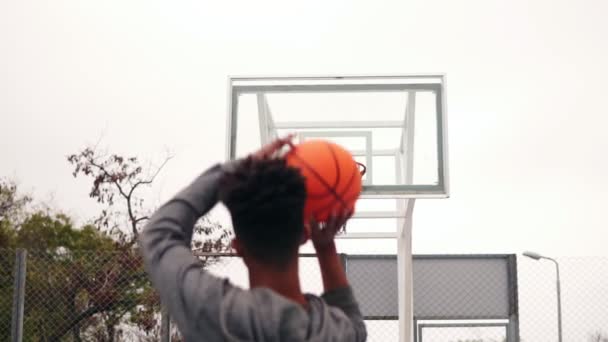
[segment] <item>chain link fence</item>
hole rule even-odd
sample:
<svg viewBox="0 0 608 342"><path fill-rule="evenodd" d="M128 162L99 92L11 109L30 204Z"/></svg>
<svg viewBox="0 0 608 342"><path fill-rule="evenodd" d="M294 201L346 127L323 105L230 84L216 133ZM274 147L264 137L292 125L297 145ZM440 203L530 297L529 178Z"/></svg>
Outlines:
<svg viewBox="0 0 608 342"><path fill-rule="evenodd" d="M460 322L456 323L439 323L434 322L430 323L420 323L418 326L419 342L502 342L507 341L506 332L506 323L490 323L486 322L482 323L475 323L471 322L467 323Z"/></svg>
<svg viewBox="0 0 608 342"><path fill-rule="evenodd" d="M14 275L14 271L15 251L0 250L0 341L9 341L11 336L12 315L13 309Z"/></svg>
<svg viewBox="0 0 608 342"><path fill-rule="evenodd" d="M563 341L600 342L608 342L608 259L587 257L586 258L558 258L560 270L562 309ZM522 342L552 342L558 340L557 298L556 283L556 270L554 264L545 260L536 261L528 258L519 258L519 272L520 326L522 333Z"/></svg>
<svg viewBox="0 0 608 342"><path fill-rule="evenodd" d="M158 297L148 281L140 258L135 251L127 250L119 252L73 251L30 251L27 254L25 266L24 301L22 319L22 341L159 341L161 325L160 304ZM15 267L16 251L8 250L0 250L1 263L11 266L2 268L2 276L0 304L0 326L2 330L0 341L11 341L11 324L17 317L13 303L15 290L14 276L18 271Z"/></svg>
<svg viewBox="0 0 608 342"><path fill-rule="evenodd" d="M135 251L109 252L90 251L70 252L60 250L51 252L27 251L23 321L23 341L182 341L176 326L169 323L167 315L163 315L158 296L148 281L139 255ZM608 342L608 259L596 258L559 259L562 279L563 341ZM519 257L518 262L519 316L521 341L529 342L557 341L557 318L555 270L552 264ZM431 342L503 342L506 338L506 322L502 320L463 320L457 321L417 320L418 341ZM0 250L0 341L10 341L14 310L16 250ZM238 257L225 256L218 258L203 258L207 269L214 274L230 279L234 284L247 288L248 282L246 268ZM397 317L367 316L368 341L383 342L398 340L399 328ZM319 295L322 291L320 271L314 255L303 255L299 264L303 291ZM370 273L362 273L354 292L397 291L397 287L385 283L393 281ZM483 281L490 287L500 286L491 273ZM380 298L374 310L381 311L394 303L382 303ZM464 308L467 304L466 297L460 304ZM470 292L479 291L471 287Z"/></svg>
<svg viewBox="0 0 608 342"><path fill-rule="evenodd" d="M585 258L558 258L560 273L562 325L562 342L608 342L608 258ZM555 263L545 260L535 260L524 257L517 257L517 278L519 317L519 334L521 342L552 342L559 341L558 317L557 275ZM421 320L417 322L418 342L507 342L507 320L479 319L474 320L445 321L435 320ZM485 291L502 287L504 282L499 280L500 276L491 272L482 272L484 278L469 279L470 286L461 286L453 277L444 291L453 295L460 303L448 305L444 308L438 307L441 312L467 312L474 302L469 298L478 296ZM465 288L467 292L448 291L447 288ZM446 304L446 299L438 298L438 302ZM446 271L434 269L439 272ZM482 279L482 283L477 282Z"/></svg>

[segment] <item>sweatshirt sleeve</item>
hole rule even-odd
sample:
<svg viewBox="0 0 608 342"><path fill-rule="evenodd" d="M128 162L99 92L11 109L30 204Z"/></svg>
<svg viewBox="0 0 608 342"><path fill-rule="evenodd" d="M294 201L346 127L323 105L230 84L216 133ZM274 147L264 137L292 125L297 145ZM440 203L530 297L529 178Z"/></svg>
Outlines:
<svg viewBox="0 0 608 342"><path fill-rule="evenodd" d="M344 287L325 292L322 297L328 305L339 308L350 320L352 322L356 337L355 341L365 341L367 337L367 333L365 323L357 302L354 295L351 287Z"/></svg>
<svg viewBox="0 0 608 342"><path fill-rule="evenodd" d="M150 277L152 283L159 293L162 303L167 306L174 321L185 335L195 330L192 324L203 325L210 333L217 331L222 297L235 288L226 280L218 278L203 270L201 263L191 251L191 243L194 225L198 219L212 209L218 201L218 189L223 167L216 165L202 174L191 184L162 206L154 213L139 237L140 245L146 270Z"/></svg>

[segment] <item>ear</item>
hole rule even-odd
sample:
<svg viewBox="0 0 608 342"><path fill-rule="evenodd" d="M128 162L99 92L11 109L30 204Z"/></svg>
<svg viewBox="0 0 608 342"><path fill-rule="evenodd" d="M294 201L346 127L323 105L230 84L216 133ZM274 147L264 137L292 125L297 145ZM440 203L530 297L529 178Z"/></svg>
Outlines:
<svg viewBox="0 0 608 342"><path fill-rule="evenodd" d="M311 234L311 230L310 225L306 224L305 223L303 229L302 234L302 238L300 244L303 245L310 239Z"/></svg>

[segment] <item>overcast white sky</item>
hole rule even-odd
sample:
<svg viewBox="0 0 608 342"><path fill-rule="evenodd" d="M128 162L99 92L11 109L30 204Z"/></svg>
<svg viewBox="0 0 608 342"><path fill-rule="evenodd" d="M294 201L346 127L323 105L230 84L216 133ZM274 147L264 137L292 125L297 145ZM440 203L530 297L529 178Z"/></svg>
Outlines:
<svg viewBox="0 0 608 342"><path fill-rule="evenodd" d="M420 253L520 252L527 248L554 255L608 255L605 209L608 187L606 83L608 76L607 1L382 1L213 1L102 1L60 0L51 1L0 1L0 176L11 176L42 199L52 194L56 205L84 219L97 212L87 195L87 182L73 179L64 156L103 136L103 144L113 151L153 159L161 157L167 147L177 155L157 183L152 200L165 200L206 167L224 158L226 95L226 76L237 74L370 74L445 72L448 76L448 110L451 199L418 201L415 212L414 251Z"/></svg>

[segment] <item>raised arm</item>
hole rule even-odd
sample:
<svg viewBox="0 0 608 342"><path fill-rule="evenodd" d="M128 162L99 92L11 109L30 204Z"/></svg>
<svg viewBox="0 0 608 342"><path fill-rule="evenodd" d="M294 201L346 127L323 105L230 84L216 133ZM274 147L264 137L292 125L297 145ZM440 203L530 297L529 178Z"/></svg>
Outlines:
<svg viewBox="0 0 608 342"><path fill-rule="evenodd" d="M340 257L337 252L337 251L334 241L326 245L316 248L317 256L320 267L324 287L324 291L327 292L337 289L348 287L349 285Z"/></svg>
<svg viewBox="0 0 608 342"><path fill-rule="evenodd" d="M230 172L237 161L215 166L205 172L155 212L139 237L144 263L153 285L159 292L163 305L167 305L172 316L186 340L197 340L201 337L196 335L196 331L205 331L205 336L211 340L215 336L221 337L220 330L222 329L220 315L236 296L228 296L228 292L235 294L237 290L226 280L215 277L203 270L201 263L191 252L191 243L194 225L198 219L217 205L220 181L224 172ZM291 137L272 142L250 156L253 158L268 158L290 142Z"/></svg>
<svg viewBox="0 0 608 342"><path fill-rule="evenodd" d="M340 215L333 215L327 223L320 224L312 220L309 224L311 232L311 240L316 251L324 287L324 293L322 297L329 305L337 307L343 311L350 319L353 324L357 341L365 341L367 336L366 329L360 309L349 284L340 257L337 252L335 241L335 236L351 215L351 213L344 213Z"/></svg>
<svg viewBox="0 0 608 342"><path fill-rule="evenodd" d="M201 264L191 251L191 243L194 225L199 218L204 215L216 205L220 177L223 171L219 164L204 173L155 212L140 235L139 239L145 266L153 285L159 293L163 304L168 306L171 315L183 334L195 333L192 324L199 324L212 331L217 329L217 320L221 298L231 287L229 283L204 271ZM201 321L199 317L203 304L207 313L207 320Z"/></svg>

